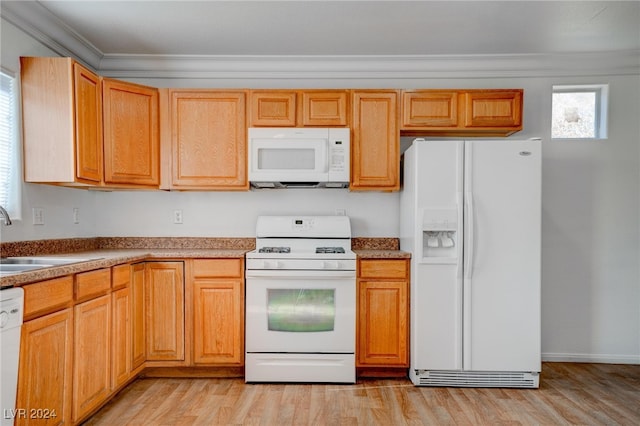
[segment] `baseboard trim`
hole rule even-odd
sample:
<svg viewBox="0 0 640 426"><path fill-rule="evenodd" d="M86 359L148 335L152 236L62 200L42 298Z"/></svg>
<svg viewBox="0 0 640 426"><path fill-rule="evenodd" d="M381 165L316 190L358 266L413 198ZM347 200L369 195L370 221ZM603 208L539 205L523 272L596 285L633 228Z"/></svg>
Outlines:
<svg viewBox="0 0 640 426"><path fill-rule="evenodd" d="M542 353L542 362L567 362L590 363L624 364L640 364L640 355L627 355L605 354L591 354L569 353Z"/></svg>

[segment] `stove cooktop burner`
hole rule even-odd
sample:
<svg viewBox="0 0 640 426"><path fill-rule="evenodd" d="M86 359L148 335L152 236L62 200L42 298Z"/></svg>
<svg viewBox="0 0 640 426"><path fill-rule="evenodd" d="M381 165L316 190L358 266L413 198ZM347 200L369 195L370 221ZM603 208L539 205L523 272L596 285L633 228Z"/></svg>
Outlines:
<svg viewBox="0 0 640 426"><path fill-rule="evenodd" d="M342 247L317 247L316 249L316 253L321 254L333 253L334 255L335 253L344 254L346 250Z"/></svg>
<svg viewBox="0 0 640 426"><path fill-rule="evenodd" d="M291 249L290 247L263 247L258 250L259 253L290 253Z"/></svg>

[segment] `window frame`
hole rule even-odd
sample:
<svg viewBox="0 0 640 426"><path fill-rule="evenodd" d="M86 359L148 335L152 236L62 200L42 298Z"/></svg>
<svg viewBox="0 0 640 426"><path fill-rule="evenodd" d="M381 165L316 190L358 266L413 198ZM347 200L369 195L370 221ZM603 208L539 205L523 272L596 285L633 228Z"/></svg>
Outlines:
<svg viewBox="0 0 640 426"><path fill-rule="evenodd" d="M583 140L591 140L595 141L608 139L608 116L609 94L609 84L574 84L568 85L564 84L552 85L550 140L578 141ZM595 93L594 118L594 137L569 137L565 136L557 137L553 137L553 95L557 93Z"/></svg>
<svg viewBox="0 0 640 426"><path fill-rule="evenodd" d="M8 178L9 182L8 188L7 203L3 207L7 210L12 221L18 221L22 220L22 154L20 140L21 136L20 113L19 79L15 73L0 66L1 79L7 78L11 80L11 90L13 98L13 102L11 114L11 126L13 127L9 133L10 140L7 141L12 154L9 166L9 174ZM5 142L0 140L1 143Z"/></svg>

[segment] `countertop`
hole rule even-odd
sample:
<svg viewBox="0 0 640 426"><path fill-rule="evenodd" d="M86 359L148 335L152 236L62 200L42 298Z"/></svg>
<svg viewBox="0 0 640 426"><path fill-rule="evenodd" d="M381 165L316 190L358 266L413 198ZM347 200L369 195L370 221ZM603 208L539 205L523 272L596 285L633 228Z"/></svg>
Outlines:
<svg viewBox="0 0 640 426"><path fill-rule="evenodd" d="M243 258L245 254L255 248L255 239L247 238L113 238L97 237L85 239L42 240L7 243L0 244L3 256L38 256L88 259L87 261L51 267L0 277L0 287L3 288L22 285L63 276L126 263L132 263L148 260L187 259L198 258ZM356 237L352 239L352 249L360 259L406 259L411 257L410 253L399 250L398 238L360 238Z"/></svg>
<svg viewBox="0 0 640 426"><path fill-rule="evenodd" d="M250 249L109 249L77 252L53 255L46 255L46 257L75 258L92 259L84 262L69 264L41 269L0 277L0 288L19 286L30 283L101 268L105 268L124 263L132 263L147 260L179 259L194 258L242 258Z"/></svg>
<svg viewBox="0 0 640 426"><path fill-rule="evenodd" d="M364 259L407 259L411 258L411 253L400 250L378 249L358 249L354 251L359 258Z"/></svg>

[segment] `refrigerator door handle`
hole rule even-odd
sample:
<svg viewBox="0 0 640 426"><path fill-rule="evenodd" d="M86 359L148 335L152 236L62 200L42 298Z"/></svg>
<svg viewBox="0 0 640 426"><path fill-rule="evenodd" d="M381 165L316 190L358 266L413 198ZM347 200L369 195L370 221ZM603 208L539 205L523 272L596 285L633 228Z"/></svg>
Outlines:
<svg viewBox="0 0 640 426"><path fill-rule="evenodd" d="M457 225L458 241L461 242L462 240L462 234L464 215L463 213L464 209L461 205L461 200L463 200L463 195L460 190L457 194L457 213L458 227ZM457 262L456 275L458 279L463 279L463 250L464 244L460 243L457 244L456 253Z"/></svg>
<svg viewBox="0 0 640 426"><path fill-rule="evenodd" d="M465 266L464 269L466 279L470 279L472 276L475 240L474 223L475 219L473 193L469 190L466 194L467 214L468 219L467 226L467 234Z"/></svg>

